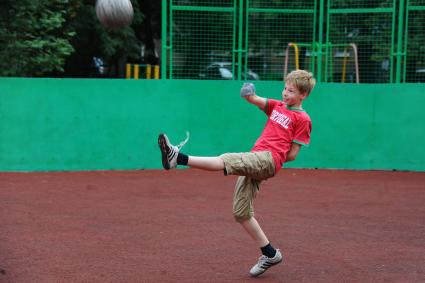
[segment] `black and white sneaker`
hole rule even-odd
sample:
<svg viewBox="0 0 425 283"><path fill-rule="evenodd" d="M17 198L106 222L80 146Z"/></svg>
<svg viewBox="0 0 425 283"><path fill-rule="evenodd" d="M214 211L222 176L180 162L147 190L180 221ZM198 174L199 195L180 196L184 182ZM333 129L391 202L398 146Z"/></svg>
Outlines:
<svg viewBox="0 0 425 283"><path fill-rule="evenodd" d="M276 250L276 255L272 258L270 258L264 255L261 256L256 264L251 268L250 273L251 277L256 277L264 273L268 268L281 262L283 258L281 252L278 250Z"/></svg>
<svg viewBox="0 0 425 283"><path fill-rule="evenodd" d="M158 144L161 152L162 158L162 162L164 169L168 170L171 169L175 168L177 165L177 158L179 151L187 142L189 138L189 132L185 132L187 136L185 140L180 143L179 145L175 146L170 143L168 138L165 134L161 133L158 137Z"/></svg>

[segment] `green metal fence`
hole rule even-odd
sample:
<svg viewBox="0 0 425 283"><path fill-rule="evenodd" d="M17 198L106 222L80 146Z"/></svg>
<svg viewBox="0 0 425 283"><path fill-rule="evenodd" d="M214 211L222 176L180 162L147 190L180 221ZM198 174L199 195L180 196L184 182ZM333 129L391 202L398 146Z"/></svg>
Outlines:
<svg viewBox="0 0 425 283"><path fill-rule="evenodd" d="M265 80L282 80L284 73L297 67L305 69L314 69L313 62L304 56L307 53L311 54L314 45L316 32L316 1L307 0L303 0L291 2L259 0L257 1L247 1L246 16L247 22L244 27L245 31L245 43L246 49L244 51L246 65L249 69L244 71L252 70L259 75L259 78Z"/></svg>
<svg viewBox="0 0 425 283"><path fill-rule="evenodd" d="M396 27L395 25L396 19L396 0L388 1L383 0L373 1L354 1L328 0L327 9L327 27L325 47L326 49L326 61L323 81L342 82L346 81L353 82L359 81L363 82L386 83L393 81L392 77L394 64L394 43Z"/></svg>
<svg viewBox="0 0 425 283"><path fill-rule="evenodd" d="M406 37L404 49L404 63L403 81L412 82L425 82L425 0L407 0L407 6L405 34Z"/></svg>
<svg viewBox="0 0 425 283"><path fill-rule="evenodd" d="M282 80L286 73L295 69L305 69L314 73L318 81L328 82L376 83L425 82L425 0L306 0L292 1L246 0L162 0L163 17L162 36L163 47L162 54L161 78L178 79L224 79L261 80Z"/></svg>

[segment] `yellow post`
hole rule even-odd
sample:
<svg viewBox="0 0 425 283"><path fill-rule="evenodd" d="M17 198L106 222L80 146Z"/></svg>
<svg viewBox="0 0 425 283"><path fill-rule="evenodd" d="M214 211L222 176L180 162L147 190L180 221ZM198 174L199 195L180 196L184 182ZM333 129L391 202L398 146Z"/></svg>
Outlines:
<svg viewBox="0 0 425 283"><path fill-rule="evenodd" d="M293 43L289 43L288 46L294 47L295 55L295 61L296 69L299 70L299 49L297 44Z"/></svg>
<svg viewBox="0 0 425 283"><path fill-rule="evenodd" d="M151 79L151 65L149 64L147 64L146 69L146 79Z"/></svg>
<svg viewBox="0 0 425 283"><path fill-rule="evenodd" d="M134 79L139 79L139 66L140 65L136 64L134 66Z"/></svg>
<svg viewBox="0 0 425 283"><path fill-rule="evenodd" d="M131 77L131 64L126 64L126 79L130 79Z"/></svg>
<svg viewBox="0 0 425 283"><path fill-rule="evenodd" d="M285 56L284 71L284 75L283 79L285 79L286 76L288 71L289 55L289 51L290 47L292 47L294 48L295 56L295 64L296 70L299 70L299 52L298 45L294 43L288 43L288 45L285 52Z"/></svg>
<svg viewBox="0 0 425 283"><path fill-rule="evenodd" d="M159 79L159 65L155 65L154 68L154 77L155 79Z"/></svg>
<svg viewBox="0 0 425 283"><path fill-rule="evenodd" d="M349 56L346 56L347 52L347 48L345 48L344 50L343 57L344 55L343 60L343 65L342 69L341 82L345 82L346 77L346 73L347 57Z"/></svg>

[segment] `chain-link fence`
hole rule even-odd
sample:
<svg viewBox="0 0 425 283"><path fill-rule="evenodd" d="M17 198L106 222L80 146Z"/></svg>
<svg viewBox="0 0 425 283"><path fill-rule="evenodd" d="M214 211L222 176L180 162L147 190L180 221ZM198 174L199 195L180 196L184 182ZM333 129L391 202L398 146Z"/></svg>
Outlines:
<svg viewBox="0 0 425 283"><path fill-rule="evenodd" d="M170 78L202 79L210 76L214 79L217 74L212 72L211 63L216 62L232 62L236 34L235 29L235 14L236 10L231 1L190 1L190 7L183 4L189 1L176 0L170 3L171 14L169 20L172 24L169 27L169 39L168 43L170 47L168 68Z"/></svg>
<svg viewBox="0 0 425 283"><path fill-rule="evenodd" d="M395 1L378 0L372 1L365 0L361 1L328 0L326 41L325 43L327 59L324 80L332 82L345 82L386 83L392 80L392 74L393 62L392 57L393 52L392 43L394 42L395 20L396 12Z"/></svg>
<svg viewBox="0 0 425 283"><path fill-rule="evenodd" d="M258 1L247 1L246 17L247 21L246 27L247 33L245 44L246 48L245 57L248 71L252 71L259 75L259 78L263 80L282 80L284 72L296 68L309 69L310 71L312 67L310 57L305 54L311 54L312 47L315 40L315 11L316 1L304 0L293 2L258 0Z"/></svg>
<svg viewBox="0 0 425 283"><path fill-rule="evenodd" d="M163 45L161 71L162 78L207 79L282 80L286 73L295 69L305 69L313 72L318 80L324 82L379 83L406 82L425 82L425 0L301 0L297 2L260 0L163 0Z"/></svg>
<svg viewBox="0 0 425 283"><path fill-rule="evenodd" d="M406 20L407 24L405 30L406 38L404 50L404 75L403 80L407 82L425 82L425 0L407 0L407 13Z"/></svg>

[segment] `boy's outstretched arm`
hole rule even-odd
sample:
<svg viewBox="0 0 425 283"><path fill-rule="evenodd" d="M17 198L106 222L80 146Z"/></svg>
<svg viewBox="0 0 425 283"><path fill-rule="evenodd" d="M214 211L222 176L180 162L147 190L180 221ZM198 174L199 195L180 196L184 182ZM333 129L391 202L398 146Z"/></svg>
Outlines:
<svg viewBox="0 0 425 283"><path fill-rule="evenodd" d="M245 83L242 87L240 92L241 96L247 100L248 102L257 106L262 110L264 110L267 102L267 99L256 95L255 90L255 86L251 83Z"/></svg>
<svg viewBox="0 0 425 283"><path fill-rule="evenodd" d="M248 102L257 106L262 110L264 110L266 105L266 98L261 97L256 95L257 94L253 94L253 95L243 97L248 101Z"/></svg>

